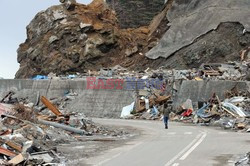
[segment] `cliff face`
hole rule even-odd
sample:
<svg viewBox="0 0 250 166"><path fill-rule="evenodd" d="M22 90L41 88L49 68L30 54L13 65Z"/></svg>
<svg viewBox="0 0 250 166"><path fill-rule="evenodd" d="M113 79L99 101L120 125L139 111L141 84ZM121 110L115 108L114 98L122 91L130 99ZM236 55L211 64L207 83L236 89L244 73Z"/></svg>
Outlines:
<svg viewBox="0 0 250 166"><path fill-rule="evenodd" d="M95 0L93 3L87 6L80 4L76 4L70 8L67 7L63 4L58 6L54 6L42 12L38 13L27 27L27 38L25 43L21 44L18 50L18 61L20 64L20 68L16 74L16 78L25 78L40 74L48 74L51 72L58 74L62 74L74 72L83 72L89 69L97 69L102 67L114 65L127 62L124 58L140 50L138 46L142 47L145 41L148 30L145 28L134 30L125 30L123 31L118 29L118 23L113 11L108 8L101 0ZM134 52L129 49L134 47Z"/></svg>
<svg viewBox="0 0 250 166"><path fill-rule="evenodd" d="M184 0L186 1L178 0L173 0L171 9L165 14L168 21L169 28L158 42L158 44L145 55L151 59L155 59L154 64L162 65L166 65L169 67L180 67L184 68L191 67L196 67L205 62L225 62L229 60L240 60L239 52L243 49L245 49L250 46L250 20L249 13L250 1L240 0Z"/></svg>
<svg viewBox="0 0 250 166"><path fill-rule="evenodd" d="M115 9L119 22L121 28L137 28L141 26L148 26L156 14L157 15L162 10L164 6L165 0L106 0L107 3L111 6L114 11Z"/></svg>
<svg viewBox="0 0 250 166"><path fill-rule="evenodd" d="M137 28L121 29L117 18L114 11L109 8L111 0L108 5L102 0L95 0L88 6L76 3L53 6L45 11L38 13L27 27L27 40L18 48L18 61L20 64L20 68L16 74L16 78L27 78L39 74L46 75L52 72L58 74L68 74L78 72L82 73L88 70L98 70L103 67L110 67L118 64L133 70L141 70L149 67L156 68L163 66L170 68L189 68L198 67L203 63L215 62L222 63L229 61L237 61L241 60L240 51L245 50L250 48L250 19L249 15L250 1L240 0L213 0L209 1L205 0L168 0L161 11L152 21L150 25ZM134 0L124 1L120 0L113 3L116 10L120 10L124 13L132 10L128 4L143 2L142 9L145 10L146 1L140 1ZM120 15L117 11L118 16L126 19L133 16L133 19L138 20L144 18L139 12L134 12L130 15L128 14ZM249 55L244 60L250 59L250 54L246 51ZM123 2L126 7L121 8ZM152 7L151 1L147 1ZM130 26L134 24L127 23Z"/></svg>

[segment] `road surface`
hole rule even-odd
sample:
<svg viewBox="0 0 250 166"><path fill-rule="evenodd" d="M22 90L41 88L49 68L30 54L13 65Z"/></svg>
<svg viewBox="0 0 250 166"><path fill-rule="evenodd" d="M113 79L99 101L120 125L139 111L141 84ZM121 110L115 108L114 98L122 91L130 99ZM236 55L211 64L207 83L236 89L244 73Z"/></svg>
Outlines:
<svg viewBox="0 0 250 166"><path fill-rule="evenodd" d="M121 147L107 151L98 156L85 160L89 165L112 166L221 166L234 165L234 160L236 156L250 151L250 138L248 133L241 133L218 129L210 127L185 125L180 123L170 123L168 131L163 128L163 123L159 121L120 120L94 119L96 122L107 125L133 126L133 127L144 130L142 136L141 136Z"/></svg>

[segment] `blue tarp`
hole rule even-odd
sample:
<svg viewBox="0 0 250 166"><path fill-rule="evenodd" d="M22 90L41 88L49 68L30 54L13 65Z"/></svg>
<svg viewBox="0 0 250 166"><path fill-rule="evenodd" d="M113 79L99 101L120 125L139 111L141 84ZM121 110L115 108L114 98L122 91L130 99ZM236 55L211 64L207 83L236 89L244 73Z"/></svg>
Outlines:
<svg viewBox="0 0 250 166"><path fill-rule="evenodd" d="M70 79L76 78L76 75L68 75L67 78Z"/></svg>
<svg viewBox="0 0 250 166"><path fill-rule="evenodd" d="M33 77L32 76L32 80L47 80L48 78L48 76L42 75L37 75Z"/></svg>

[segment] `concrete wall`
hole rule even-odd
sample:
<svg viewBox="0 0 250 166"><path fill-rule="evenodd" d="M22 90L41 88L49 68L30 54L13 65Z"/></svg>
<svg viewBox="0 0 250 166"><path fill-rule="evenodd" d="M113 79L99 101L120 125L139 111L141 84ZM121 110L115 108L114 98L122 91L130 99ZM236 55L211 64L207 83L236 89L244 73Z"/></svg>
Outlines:
<svg viewBox="0 0 250 166"><path fill-rule="evenodd" d="M16 92L18 92L16 96L19 97L29 97L29 98L31 102L35 102L36 101L36 97L38 94L49 97L50 98L61 96L63 96L67 91L72 90L78 93L82 91L86 88L86 81L75 81L67 80L63 81L57 80L41 80L37 81L31 80L0 80L0 96L3 97L8 91L13 90Z"/></svg>
<svg viewBox="0 0 250 166"><path fill-rule="evenodd" d="M130 104L134 101L134 94L136 94L132 91L122 90L86 90L79 94L81 95L75 100L67 106L67 110L68 109L75 112L84 112L84 114L90 117L101 117L118 118L120 117L122 108Z"/></svg>
<svg viewBox="0 0 250 166"><path fill-rule="evenodd" d="M213 80L207 81L195 81L183 80L185 81L180 81L176 83L177 88L177 92L174 97L174 103L175 107L177 107L188 99L190 99L194 102L203 101L208 101L211 97L213 93L216 93L220 99L225 99L225 93L227 90L231 90L232 88L236 86L237 87L239 91L248 91L249 89L250 82L242 81L221 81L211 81Z"/></svg>
<svg viewBox="0 0 250 166"><path fill-rule="evenodd" d="M28 97L31 102L36 103L40 96L45 96L48 98L52 98L61 97L69 91L72 91L78 93L78 95L74 101L68 105L66 109L76 112L82 112L86 114L84 115L95 117L119 117L122 109L125 106L132 103L134 100L134 92L130 90L86 90L87 84L86 80L72 81L74 80L41 80L37 81L31 80L0 80L0 97L5 96L8 91L13 90L17 92L16 97Z"/></svg>
<svg viewBox="0 0 250 166"><path fill-rule="evenodd" d="M77 81L69 80L43 80L39 81L29 80L0 80L0 97L2 98L8 91L12 90L17 91L17 97L28 97L31 102L36 103L40 96L45 96L49 98L60 97L69 91L72 91L78 93L77 98L70 103L66 108L70 110L76 112L82 112L86 115L92 117L111 117L118 118L120 114L123 107L133 102L135 98L135 92L132 90L86 90L87 84L86 80L75 80ZM224 99L224 95L226 91L231 89L236 86L242 91L249 91L249 82L220 81L189 81L185 80L183 81L176 82L177 91L175 95L173 95L173 99L175 107L180 106L186 99L190 99L194 102L203 101L207 101L215 91L220 99ZM123 86L126 87L126 82Z"/></svg>

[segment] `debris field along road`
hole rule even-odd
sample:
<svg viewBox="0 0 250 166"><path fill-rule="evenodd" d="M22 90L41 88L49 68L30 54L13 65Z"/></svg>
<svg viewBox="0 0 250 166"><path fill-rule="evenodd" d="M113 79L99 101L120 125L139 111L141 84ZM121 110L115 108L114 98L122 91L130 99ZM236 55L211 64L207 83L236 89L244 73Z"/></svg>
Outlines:
<svg viewBox="0 0 250 166"><path fill-rule="evenodd" d="M228 130L220 130L215 128L202 126L193 126L171 122L168 130L164 129L162 121L145 121L135 120L93 119L97 122L106 125L119 125L132 126L142 130L142 135L134 140L121 147L104 152L100 156L96 156L85 161L88 164L92 165L115 166L137 166L141 165L146 166L179 166L183 165L187 166L202 165L210 166L223 165L234 165L238 156L239 155L247 152L250 147L249 135L246 133L233 132Z"/></svg>

